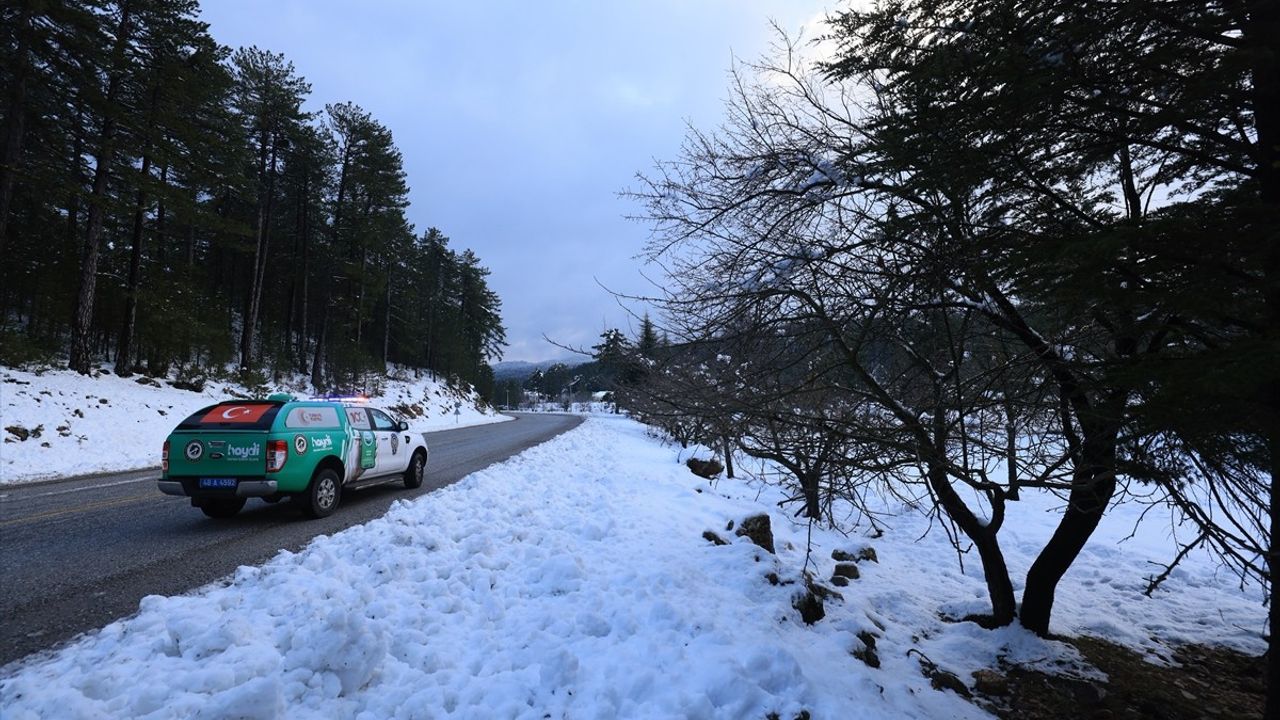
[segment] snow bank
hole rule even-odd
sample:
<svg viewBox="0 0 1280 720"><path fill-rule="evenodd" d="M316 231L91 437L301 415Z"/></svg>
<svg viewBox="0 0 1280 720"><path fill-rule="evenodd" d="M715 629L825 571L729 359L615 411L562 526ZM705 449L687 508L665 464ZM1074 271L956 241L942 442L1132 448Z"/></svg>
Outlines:
<svg viewBox="0 0 1280 720"><path fill-rule="evenodd" d="M139 384L140 377L124 378L106 373L92 377L65 370L51 370L37 373L7 368L0 369L0 431L5 439L0 445L0 485L84 473L128 470L158 465L161 444L178 422L205 405L249 394L245 389L233 384L210 381L200 393L175 388L165 383ZM510 418L479 407L475 393L460 393L427 376L416 379L400 371L387 381L380 395L369 398L372 406L416 406L415 417L409 417L411 429L421 432L503 421ZM9 431L10 426L22 428L17 433ZM25 440L20 439L23 431L30 433Z"/></svg>
<svg viewBox="0 0 1280 720"><path fill-rule="evenodd" d="M805 559L808 528L777 509L778 490L742 481L703 482L675 462L675 450L657 445L639 424L617 417L596 417L564 435L413 502L400 501L382 518L315 541L297 554L283 553L260 568L243 567L226 582L184 597L145 597L137 616L119 621L52 655L6 667L0 686L0 712L8 720L45 717L538 718L588 717L792 718L805 709L815 718L973 718L987 715L949 691L933 690L913 650L969 682L973 669L994 665L998 658L1070 667L1079 659L1063 644L1041 640L1016 627L991 632L938 619L938 609L981 609L984 590L973 562L962 572L939 529L920 539L928 520L906 508L877 539L814 528L811 567L819 578L831 574L831 551L874 547L879 562L859 561L861 575L826 605L826 619L806 626L790 603ZM1260 601L1217 581L1207 560L1195 556L1154 600L1140 595L1147 546L1111 546L1113 527L1069 574L1060 591L1055 630L1087 629L1126 641L1142 638L1225 640L1259 651ZM1042 497L1012 509L1010 563L1021 574L1037 537L1052 529ZM764 511L772 519L777 557L726 530L727 522ZM876 636L881 668L873 669L851 654L864 646L859 634ZM716 546L701 538L709 529L730 542Z"/></svg>

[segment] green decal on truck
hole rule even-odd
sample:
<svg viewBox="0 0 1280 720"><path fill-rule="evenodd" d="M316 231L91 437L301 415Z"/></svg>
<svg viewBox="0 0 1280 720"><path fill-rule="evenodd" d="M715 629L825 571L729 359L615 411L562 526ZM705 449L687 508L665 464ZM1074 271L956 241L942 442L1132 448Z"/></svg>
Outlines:
<svg viewBox="0 0 1280 720"><path fill-rule="evenodd" d="M376 439L372 431L365 430L361 431L360 463L361 467L365 469L373 468L376 463Z"/></svg>

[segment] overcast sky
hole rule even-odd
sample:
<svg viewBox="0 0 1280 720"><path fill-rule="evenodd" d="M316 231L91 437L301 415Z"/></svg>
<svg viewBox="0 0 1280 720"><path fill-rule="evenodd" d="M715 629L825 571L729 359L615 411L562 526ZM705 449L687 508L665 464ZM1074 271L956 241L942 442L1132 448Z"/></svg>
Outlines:
<svg viewBox="0 0 1280 720"><path fill-rule="evenodd" d="M688 122L707 128L719 122L732 58L756 59L773 40L769 20L811 38L827 3L817 0L688 0L421 2L414 0L203 0L203 15L217 41L233 47L253 45L283 53L312 85L309 110L321 110L326 102L354 101L391 129L403 154L411 190L410 220L420 232L433 225L449 236L455 249L472 248L491 271L491 287L501 296L509 343L503 359L539 361L565 355L541 339L544 334L562 343L590 347L605 327L621 327L634 335L634 323L599 284L630 294L650 291L635 257L647 237L648 227L623 218L636 208L616 195L658 159L674 159Z"/></svg>

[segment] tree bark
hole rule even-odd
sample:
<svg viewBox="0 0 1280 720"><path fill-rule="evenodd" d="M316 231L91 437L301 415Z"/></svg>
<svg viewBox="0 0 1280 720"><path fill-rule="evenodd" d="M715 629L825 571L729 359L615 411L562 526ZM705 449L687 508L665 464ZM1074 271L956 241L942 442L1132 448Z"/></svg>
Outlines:
<svg viewBox="0 0 1280 720"><path fill-rule="evenodd" d="M325 348L329 314L328 297L323 307L319 333L314 351L314 355L311 367L311 383L315 392L320 392L324 386L324 370L323 361Z"/></svg>
<svg viewBox="0 0 1280 720"><path fill-rule="evenodd" d="M1266 339L1273 357L1280 353L1280 235L1274 221L1280 217L1280 53L1275 40L1280 36L1280 0L1251 0L1244 35L1252 60L1252 101L1257 139L1254 148L1262 204L1269 209L1273 223L1269 229L1271 236L1264 246L1263 268L1267 314ZM1263 431L1267 439L1270 458L1269 527L1267 562L1269 585L1268 621L1269 648L1267 655L1267 696L1264 718L1280 718L1280 651L1276 645L1280 632L1280 548L1276 541L1276 534L1280 529L1280 368L1270 362L1263 388Z"/></svg>
<svg viewBox="0 0 1280 720"><path fill-rule="evenodd" d="M1018 501L1020 497L1017 464L1017 435L1016 428L1011 415L1005 427L1006 435L1006 455L1007 485L1006 498L1010 501Z"/></svg>
<svg viewBox="0 0 1280 720"><path fill-rule="evenodd" d="M80 200L84 187L85 180L81 168L81 161L84 151L83 118L82 113L78 112L72 151L70 173L74 181L69 189L67 197L66 243L71 247L79 237L79 222Z"/></svg>
<svg viewBox="0 0 1280 720"><path fill-rule="evenodd" d="M1010 574L998 541L998 534L1003 514L1002 506L996 507L1000 500L993 500L993 519L985 525L975 516L952 486L945 470L940 465L926 461L928 482L943 509L978 550L992 607L991 626L997 627L1009 625L1016 615L1016 604Z"/></svg>
<svg viewBox="0 0 1280 720"><path fill-rule="evenodd" d="M291 368L294 364L294 354L297 344L294 340L294 324L297 310L298 276L298 271L297 267L292 267L289 276L288 300L284 309L285 323L282 346L282 350ZM301 240L302 220L304 198L299 198L295 205L295 225L289 257L298 258Z"/></svg>
<svg viewBox="0 0 1280 720"><path fill-rule="evenodd" d="M143 231L145 216L146 193L143 185L150 171L151 160L149 152L144 153L139 175L139 188L137 192L132 223L130 261L123 323L117 349L116 364L116 373L124 378L132 375L131 362L131 350L136 322L137 298L139 288L142 251Z"/></svg>
<svg viewBox="0 0 1280 720"><path fill-rule="evenodd" d="M17 20L16 71L12 81L10 101L7 107L3 153L0 157L0 257L4 257L7 233L7 225L15 183L22 152L22 141L24 133L26 108L26 90L31 68L31 62L29 57L30 47L32 2L23 2Z"/></svg>
<svg viewBox="0 0 1280 720"><path fill-rule="evenodd" d="M156 258L161 267L165 267L167 251L167 209L165 200L167 191L168 171L169 167L167 162L161 165L159 176L159 185L162 191L157 198L156 218L152 236L155 240Z"/></svg>
<svg viewBox="0 0 1280 720"><path fill-rule="evenodd" d="M822 516L820 485L820 473L815 469L810 469L800 475L801 488L804 495L806 517L812 520L821 520Z"/></svg>
<svg viewBox="0 0 1280 720"><path fill-rule="evenodd" d="M115 105L123 79L126 48L130 39L131 27L131 5L127 0L121 4L121 17L112 54L113 58L105 100L103 122L99 140L94 180L82 253L81 271L72 328L69 368L86 375L89 371L93 353L91 331L96 291L96 280L99 255L99 242L105 214L110 170L115 154L116 110Z"/></svg>
<svg viewBox="0 0 1280 720"><path fill-rule="evenodd" d="M302 364L300 369L305 371L307 348L309 276L310 269L309 262L309 207L310 203L309 192L309 174L304 172L303 187L303 212L301 232L301 301L298 340L298 351L297 356Z"/></svg>
<svg viewBox="0 0 1280 720"><path fill-rule="evenodd" d="M251 280L242 325L240 348L240 370L242 374L254 365L252 353L260 306L269 246L270 222L274 199L274 182L277 165L277 144L276 137L263 133L263 147L265 152L268 141L270 145L270 165L263 163L268 170L260 177L260 181L265 182L264 197L260 198L255 231L256 241Z"/></svg>
<svg viewBox="0 0 1280 720"><path fill-rule="evenodd" d="M1023 626L1040 635L1048 635L1056 587L1096 528L1107 508L1117 486L1115 469L1117 429L1103 428L1086 433L1082 441L1081 456L1073 473L1073 486L1068 497L1068 505L1053 535L1034 561L1027 574L1020 617Z"/></svg>
<svg viewBox="0 0 1280 720"><path fill-rule="evenodd" d="M389 347L391 323L391 316L392 280L390 270L388 270L386 281L385 304L386 302L385 321L382 354L382 360L385 369L389 360Z"/></svg>
<svg viewBox="0 0 1280 720"><path fill-rule="evenodd" d="M134 339L140 281L145 213L147 199L146 184L150 176L152 140L150 126L153 120L159 89L158 85L153 85L150 100L150 107L147 118L148 127L138 177L138 184L132 221L130 261L123 321L117 349L116 362L116 373L124 378L132 375L131 352Z"/></svg>

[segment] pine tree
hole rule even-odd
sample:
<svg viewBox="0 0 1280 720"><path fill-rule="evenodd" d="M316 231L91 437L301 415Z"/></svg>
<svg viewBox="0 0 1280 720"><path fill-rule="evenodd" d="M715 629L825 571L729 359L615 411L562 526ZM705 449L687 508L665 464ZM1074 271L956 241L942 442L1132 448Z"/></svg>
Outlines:
<svg viewBox="0 0 1280 720"><path fill-rule="evenodd" d="M649 316L647 311L642 318L641 327L636 343L636 349L640 356L647 358L653 358L659 346L659 341L655 327Z"/></svg>
<svg viewBox="0 0 1280 720"><path fill-rule="evenodd" d="M277 184L288 138L298 133L300 125L308 119L300 108L311 86L297 75L292 64L281 55L251 47L239 50L231 56L235 71L235 106L245 129L254 157L254 185L252 203L254 213L249 285L245 290L239 346L239 367L243 374L255 365L253 353L270 248L270 236L277 195Z"/></svg>

